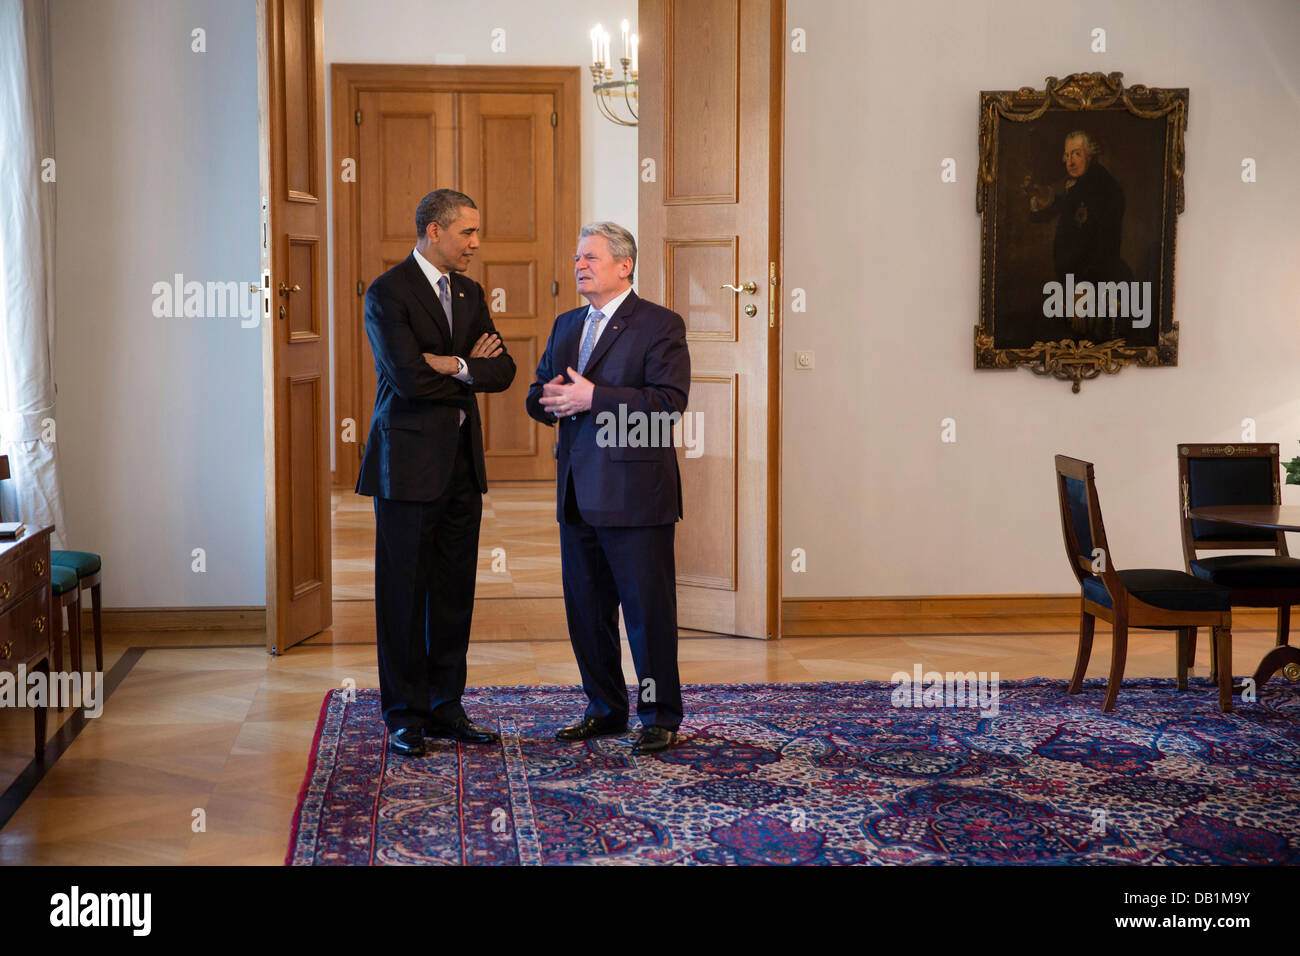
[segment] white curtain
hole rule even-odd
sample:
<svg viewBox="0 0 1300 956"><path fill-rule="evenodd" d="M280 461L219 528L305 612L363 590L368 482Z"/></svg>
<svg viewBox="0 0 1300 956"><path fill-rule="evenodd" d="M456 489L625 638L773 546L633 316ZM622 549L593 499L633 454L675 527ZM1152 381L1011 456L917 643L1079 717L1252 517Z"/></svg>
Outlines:
<svg viewBox="0 0 1300 956"><path fill-rule="evenodd" d="M62 491L57 460L54 369L55 320L54 269L55 181L58 175L53 140L52 88L48 0L0 0L0 330L4 347L0 355L0 453L8 456L13 480L4 483L0 508L6 520L20 520L31 527L54 526L53 548L67 548Z"/></svg>

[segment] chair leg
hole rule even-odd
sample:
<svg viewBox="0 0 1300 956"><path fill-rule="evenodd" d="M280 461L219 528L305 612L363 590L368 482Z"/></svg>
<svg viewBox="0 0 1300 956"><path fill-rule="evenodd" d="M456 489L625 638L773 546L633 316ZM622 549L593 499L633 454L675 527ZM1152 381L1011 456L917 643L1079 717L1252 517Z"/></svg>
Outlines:
<svg viewBox="0 0 1300 956"><path fill-rule="evenodd" d="M1231 645L1231 633L1229 624L1214 630L1219 631L1217 642L1219 703L1220 711L1226 713L1232 711L1232 697L1233 687Z"/></svg>
<svg viewBox="0 0 1300 956"><path fill-rule="evenodd" d="M96 584L91 587L92 617L92 622L96 669L98 673L103 673L103 654L101 604L101 584Z"/></svg>
<svg viewBox="0 0 1300 956"><path fill-rule="evenodd" d="M1277 629L1276 646L1284 646L1288 644L1289 636L1290 606L1283 606L1278 608L1278 620Z"/></svg>
<svg viewBox="0 0 1300 956"><path fill-rule="evenodd" d="M1125 667L1127 646L1127 635L1128 627L1126 617L1123 621L1117 614L1115 619L1112 623L1113 640L1112 645L1112 659L1108 686L1102 709L1104 713L1113 710L1117 698Z"/></svg>
<svg viewBox="0 0 1300 956"><path fill-rule="evenodd" d="M1211 627L1209 632L1210 642L1210 680L1217 683L1218 677L1218 628Z"/></svg>
<svg viewBox="0 0 1300 956"><path fill-rule="evenodd" d="M1074 671L1066 693L1077 694L1081 688L1089 661L1091 652L1096 620L1094 616L1085 612L1081 613L1079 641Z"/></svg>
<svg viewBox="0 0 1300 956"><path fill-rule="evenodd" d="M1195 629L1184 627L1176 631L1177 690L1182 691L1187 690L1188 664Z"/></svg>
<svg viewBox="0 0 1300 956"><path fill-rule="evenodd" d="M35 727L35 755L38 762L43 762L45 753L47 729L47 707L38 707L34 709ZM37 664L35 670L43 673L49 687L50 663L48 657Z"/></svg>
<svg viewBox="0 0 1300 956"><path fill-rule="evenodd" d="M63 614L63 607L57 598L52 602L52 612L50 616L50 630L51 670L56 673L63 671L63 635L64 631Z"/></svg>
<svg viewBox="0 0 1300 956"><path fill-rule="evenodd" d="M1194 668L1195 664L1196 647L1198 635L1198 628L1192 627L1187 629L1189 636L1187 655L1187 666L1189 671Z"/></svg>
<svg viewBox="0 0 1300 956"><path fill-rule="evenodd" d="M74 589L75 599L67 605L68 618L69 650L70 666L73 672L82 673L82 644L80 604L80 597L79 590Z"/></svg>

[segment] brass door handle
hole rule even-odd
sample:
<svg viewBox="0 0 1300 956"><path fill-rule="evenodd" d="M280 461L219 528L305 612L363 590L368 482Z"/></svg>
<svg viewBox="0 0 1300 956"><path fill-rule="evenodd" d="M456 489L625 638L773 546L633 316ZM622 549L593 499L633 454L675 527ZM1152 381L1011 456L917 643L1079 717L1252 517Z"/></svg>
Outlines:
<svg viewBox="0 0 1300 956"><path fill-rule="evenodd" d="M756 294L757 288L757 283L753 281L749 281L741 285L737 285L725 284L720 287L723 289L728 289L736 293L744 292L751 295Z"/></svg>
<svg viewBox="0 0 1300 956"><path fill-rule="evenodd" d="M295 284L291 287L287 287L282 281L279 285L279 295L283 296L301 291L300 285Z"/></svg>

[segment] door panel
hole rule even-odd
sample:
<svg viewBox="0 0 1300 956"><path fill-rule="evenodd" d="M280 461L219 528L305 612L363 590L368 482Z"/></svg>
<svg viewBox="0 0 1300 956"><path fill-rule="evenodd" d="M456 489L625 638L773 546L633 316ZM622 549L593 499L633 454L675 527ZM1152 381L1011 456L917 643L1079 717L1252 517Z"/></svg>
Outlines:
<svg viewBox="0 0 1300 956"><path fill-rule="evenodd" d="M483 285L496 328L516 361L517 375L508 391L478 396L484 424L485 456L489 480L553 479L555 471L550 430L536 423L524 411L527 390L557 311L551 284L558 274L557 244L562 248L565 238L557 235L556 130L552 123L556 97L548 93L459 93L461 189L478 203L481 219L481 248L467 274Z"/></svg>
<svg viewBox="0 0 1300 956"><path fill-rule="evenodd" d="M780 333L768 304L779 250L779 149L773 146L773 116L779 117L779 71L774 69L783 28L776 0L640 0L639 24L644 54L641 59L639 144L641 156L657 158L663 175L639 188L642 293L682 314L693 364L688 414L703 425L703 455L688 458L679 448L685 515L675 534L680 626L762 638L779 634L774 608L775 509L769 512L769 500L778 490L770 469L776 452L769 362ZM733 293L720 286L755 282L755 292Z"/></svg>
<svg viewBox="0 0 1300 956"><path fill-rule="evenodd" d="M263 274L269 274L269 316L263 322L265 400L267 555L267 647L276 654L331 625L328 423L323 411L328 391L328 343L323 331L326 293L321 244L327 222L322 177L324 166L324 86L322 14L318 0L260 0L258 7L261 110L259 120L262 190L267 199L263 247Z"/></svg>

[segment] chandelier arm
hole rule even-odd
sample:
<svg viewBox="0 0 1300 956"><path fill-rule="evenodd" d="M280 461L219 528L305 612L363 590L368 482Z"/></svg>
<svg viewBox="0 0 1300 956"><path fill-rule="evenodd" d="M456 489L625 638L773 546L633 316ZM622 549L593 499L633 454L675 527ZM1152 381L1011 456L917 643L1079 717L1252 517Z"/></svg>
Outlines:
<svg viewBox="0 0 1300 956"><path fill-rule="evenodd" d="M640 120L636 109L632 104L631 98L629 95L629 87L633 85L631 81L623 87L623 96L629 112L635 122ZM637 98L639 103L639 85ZM635 123L629 125L635 125Z"/></svg>

